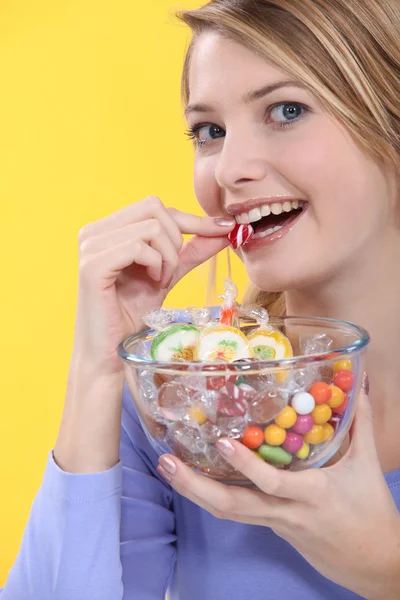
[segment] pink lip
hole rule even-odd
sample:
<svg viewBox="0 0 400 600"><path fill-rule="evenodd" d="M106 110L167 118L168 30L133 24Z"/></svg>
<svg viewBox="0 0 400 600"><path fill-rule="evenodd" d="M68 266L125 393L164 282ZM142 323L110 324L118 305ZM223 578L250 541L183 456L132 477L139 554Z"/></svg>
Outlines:
<svg viewBox="0 0 400 600"><path fill-rule="evenodd" d="M280 203L296 201L306 202L306 200L299 198L289 196L285 197L281 196L282 197L276 197L260 198L252 199L242 203L236 203L225 207L226 212L231 215L236 215L248 212L253 209L267 204Z"/></svg>
<svg viewBox="0 0 400 600"><path fill-rule="evenodd" d="M267 236L260 238L256 238L252 237L247 243L240 248L245 253L249 252L253 250L273 244L279 240L285 237L296 225L307 210L309 206L308 202L304 207L300 214L289 220L285 224L281 229Z"/></svg>

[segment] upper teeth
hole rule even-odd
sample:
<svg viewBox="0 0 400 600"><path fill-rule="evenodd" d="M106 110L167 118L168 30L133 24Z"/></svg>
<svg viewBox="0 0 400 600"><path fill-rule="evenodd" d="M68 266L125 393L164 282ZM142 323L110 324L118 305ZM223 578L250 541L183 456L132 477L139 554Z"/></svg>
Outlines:
<svg viewBox="0 0 400 600"><path fill-rule="evenodd" d="M284 212L288 212L304 207L304 202L297 200L288 201L278 203L266 204L256 208L252 209L248 212L244 212L235 216L237 224L248 224L259 220L263 217L269 216L271 214L278 215Z"/></svg>

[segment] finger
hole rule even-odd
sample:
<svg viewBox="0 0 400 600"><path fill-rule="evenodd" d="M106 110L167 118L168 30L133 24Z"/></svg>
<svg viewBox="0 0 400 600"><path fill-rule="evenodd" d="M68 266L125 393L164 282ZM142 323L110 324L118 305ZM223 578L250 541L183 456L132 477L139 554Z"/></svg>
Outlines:
<svg viewBox="0 0 400 600"><path fill-rule="evenodd" d="M219 518L229 518L233 520L241 520L245 517L255 519L263 519L266 526L266 520L271 523L280 521L286 513L290 501L268 496L259 491L232 485L226 485L197 473L175 457L167 454L159 458L159 463L164 472L162 474L177 492L204 508ZM171 460L174 464L176 469L173 477L163 469Z"/></svg>
<svg viewBox="0 0 400 600"><path fill-rule="evenodd" d="M195 234L206 237L210 237L226 235L231 231L236 224L235 219L228 217L217 217L199 216L184 212L171 207L167 209L167 210L177 224L182 234Z"/></svg>
<svg viewBox="0 0 400 600"><path fill-rule="evenodd" d="M131 224L121 228L110 231L104 232L83 242L80 249L81 256L86 256L98 253L120 244L134 239L148 243L152 247L161 254L163 263L162 270L162 279L160 282L161 288L163 281L169 281L176 270L179 261L176 249L171 239L159 220L155 219L151 219L138 223Z"/></svg>
<svg viewBox="0 0 400 600"><path fill-rule="evenodd" d="M292 500L301 501L308 501L311 494L315 493L315 488L318 484L315 480L319 475L315 472L291 472L281 470L261 460L242 444L234 440L224 438L217 442L216 447L227 462L253 482L261 491L270 496ZM311 478L313 481L311 485Z"/></svg>
<svg viewBox="0 0 400 600"><path fill-rule="evenodd" d="M171 288L188 273L195 268L220 252L230 244L229 240L225 236L223 237L208 238L200 236L193 236L183 247L179 255L179 263L173 279L170 285Z"/></svg>
<svg viewBox="0 0 400 600"><path fill-rule="evenodd" d="M375 442L373 412L369 397L365 389L362 389L359 395L355 416L350 431L350 448L345 458L352 459L357 458L370 462L372 458L378 460Z"/></svg>
<svg viewBox="0 0 400 600"><path fill-rule="evenodd" d="M82 261L80 267L81 280L84 282L101 282L105 289L109 287L117 278L120 272L134 263L145 266L150 277L156 281L160 281L162 266L162 258L161 254L144 242L136 240L130 240L95 255L89 256Z"/></svg>
<svg viewBox="0 0 400 600"><path fill-rule="evenodd" d="M158 219L170 237L177 251L182 247L182 235L177 224L159 198L152 196L125 207L99 220L89 224L82 228L79 234L79 243L81 244L89 239L124 227L136 223L140 223L149 219Z"/></svg>

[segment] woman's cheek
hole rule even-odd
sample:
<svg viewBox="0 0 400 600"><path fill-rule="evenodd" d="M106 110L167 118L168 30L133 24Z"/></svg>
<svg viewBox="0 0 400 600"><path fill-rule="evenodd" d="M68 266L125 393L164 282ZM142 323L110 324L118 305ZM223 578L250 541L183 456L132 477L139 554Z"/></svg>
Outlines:
<svg viewBox="0 0 400 600"><path fill-rule="evenodd" d="M214 175L215 169L215 160L211 157L201 157L197 156L195 160L194 171L194 189L197 200L207 215L216 216L220 215L223 209L221 191L217 183Z"/></svg>

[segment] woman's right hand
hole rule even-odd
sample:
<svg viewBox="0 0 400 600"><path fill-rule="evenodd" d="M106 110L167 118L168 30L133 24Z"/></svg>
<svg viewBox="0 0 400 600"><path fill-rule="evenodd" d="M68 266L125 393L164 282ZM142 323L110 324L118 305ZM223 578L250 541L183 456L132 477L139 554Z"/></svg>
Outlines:
<svg viewBox="0 0 400 600"><path fill-rule="evenodd" d="M145 312L161 306L167 294L184 275L229 245L227 235L235 225L218 225L218 219L197 216L165 207L157 197L149 197L83 228L79 235L80 255L77 314L73 352L70 367L65 407L54 454L56 461L63 470L76 473L91 473L109 469L118 462L122 395L124 379L123 364L116 351L122 338L143 328L141 318ZM195 235L183 246L183 234Z"/></svg>
<svg viewBox="0 0 400 600"><path fill-rule="evenodd" d="M167 294L184 275L229 245L227 235L234 225L226 227L217 224L214 218L197 216L171 208L166 208L157 197L149 197L125 208L103 219L85 226L79 233L80 255L78 302L74 350L85 360L89 360L104 373L122 372L122 364L116 353L117 346L125 336L143 329L141 318L147 311L161 306ZM187 244L183 246L183 234L196 234Z"/></svg>

